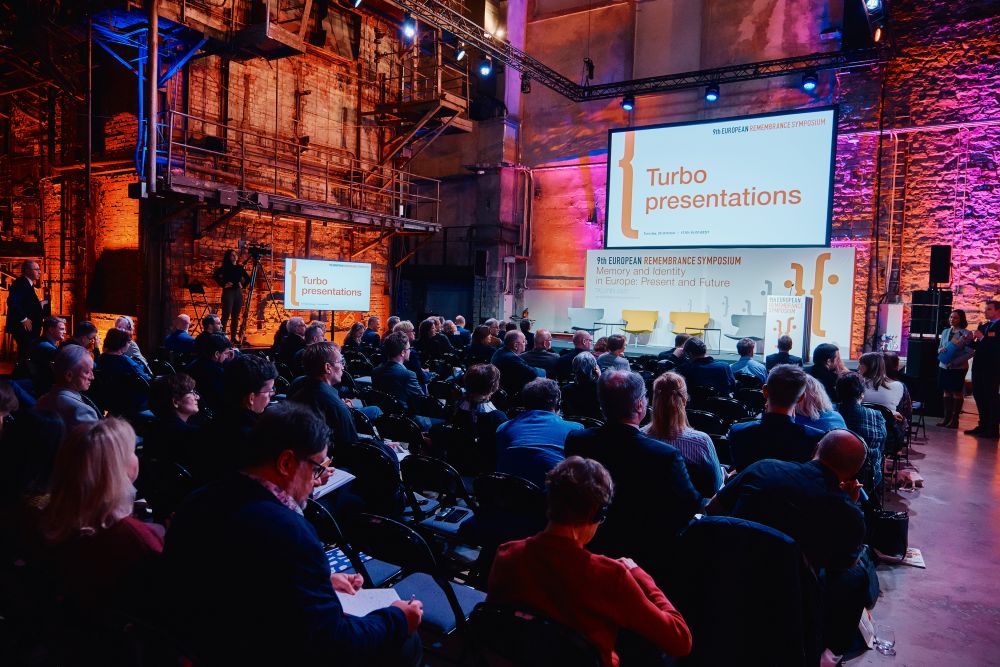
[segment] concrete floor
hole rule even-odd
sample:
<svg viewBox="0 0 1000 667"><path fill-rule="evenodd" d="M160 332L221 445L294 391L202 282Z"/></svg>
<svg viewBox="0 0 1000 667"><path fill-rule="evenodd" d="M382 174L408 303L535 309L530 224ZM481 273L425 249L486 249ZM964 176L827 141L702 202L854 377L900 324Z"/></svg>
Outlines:
<svg viewBox="0 0 1000 667"><path fill-rule="evenodd" d="M910 513L909 546L921 549L928 568L920 569L902 565L879 567L882 595L873 613L876 623L887 623L895 629L897 655L891 658L870 650L844 664L854 667L865 665L926 666L959 666L1000 665L1000 463L997 440L978 439L954 430L933 427L936 418L928 418L927 439L917 439L910 460L924 478L924 489L890 494L886 504L892 509L905 509ZM966 413L961 420L963 429L974 427L977 415ZM965 410L975 410L970 396Z"/></svg>

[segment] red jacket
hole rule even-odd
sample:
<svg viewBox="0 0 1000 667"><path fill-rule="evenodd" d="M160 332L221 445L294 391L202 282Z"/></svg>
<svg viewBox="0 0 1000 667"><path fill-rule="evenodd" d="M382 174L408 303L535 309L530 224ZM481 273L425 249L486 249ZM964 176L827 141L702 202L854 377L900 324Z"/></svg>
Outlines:
<svg viewBox="0 0 1000 667"><path fill-rule="evenodd" d="M542 532L528 539L506 543L500 547L490 575L488 599L492 602L523 605L577 631L598 648L605 665L618 667L619 659L614 650L620 628L627 628L646 638L670 655L683 656L691 651L692 638L685 621L647 574L640 567L630 570L621 562L591 553L568 538Z"/></svg>

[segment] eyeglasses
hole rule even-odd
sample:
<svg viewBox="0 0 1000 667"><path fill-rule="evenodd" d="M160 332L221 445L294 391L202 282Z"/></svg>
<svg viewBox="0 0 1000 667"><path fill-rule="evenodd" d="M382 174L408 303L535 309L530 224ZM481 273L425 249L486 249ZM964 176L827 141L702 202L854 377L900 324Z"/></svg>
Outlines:
<svg viewBox="0 0 1000 667"><path fill-rule="evenodd" d="M192 395L197 398L200 398L200 394L195 390L191 390L191 391L185 393L182 397L186 397L187 396Z"/></svg>
<svg viewBox="0 0 1000 667"><path fill-rule="evenodd" d="M331 458L326 458L322 463L318 463L308 458L299 460L309 463L313 468L313 479L316 480L320 479L329 469Z"/></svg>
<svg viewBox="0 0 1000 667"><path fill-rule="evenodd" d="M330 363L331 366L339 367L343 368L346 367L346 363L344 359L342 358Z"/></svg>
<svg viewBox="0 0 1000 667"><path fill-rule="evenodd" d="M271 388L266 390L262 390L254 393L260 395L274 395L277 393L275 388Z"/></svg>

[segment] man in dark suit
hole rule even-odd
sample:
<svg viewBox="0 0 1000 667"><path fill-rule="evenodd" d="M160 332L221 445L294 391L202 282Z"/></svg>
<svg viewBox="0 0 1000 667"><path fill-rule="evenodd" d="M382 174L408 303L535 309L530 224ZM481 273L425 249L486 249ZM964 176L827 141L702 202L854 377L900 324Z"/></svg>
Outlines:
<svg viewBox="0 0 1000 667"><path fill-rule="evenodd" d="M465 328L466 321L463 315L456 315L455 319L453 320L456 326L457 333L462 337L462 347L467 347L471 342L472 332Z"/></svg>
<svg viewBox="0 0 1000 667"><path fill-rule="evenodd" d="M592 551L614 557L629 556L656 578L669 568L669 559L675 536L700 508L702 498L691 483L683 458L677 449L661 441L647 437L637 429L647 410L644 380L635 372L611 371L601 375L598 388L602 408L607 419L605 426L568 433L564 451L567 457L575 455L597 460L610 471L615 485L615 492L606 523L590 547Z"/></svg>
<svg viewBox="0 0 1000 667"><path fill-rule="evenodd" d="M975 351L972 364L972 383L974 397L979 415L979 424L964 433L996 440L1000 436L1000 301L987 301L984 312L986 319L973 334L975 339L973 344Z"/></svg>
<svg viewBox="0 0 1000 667"><path fill-rule="evenodd" d="M411 665L421 664L421 647L415 632L422 619L422 605L418 600L399 601L362 617L346 616L336 593L354 594L361 586L360 575L332 574L322 543L302 512L314 487L328 478L331 472L327 455L329 431L321 419L299 405L285 404L268 411L254 427L248 449L248 462L244 469L198 491L177 511L163 552L164 596L178 635L206 664L337 664L341 663ZM248 637L271 637L270 641L248 641Z"/></svg>
<svg viewBox="0 0 1000 667"><path fill-rule="evenodd" d="M778 352L766 356L765 361L766 370L769 371L775 366L781 364L797 365L801 367L803 364L802 358L790 354L793 345L793 341L791 337L787 335L783 335L778 338L777 344Z"/></svg>
<svg viewBox="0 0 1000 667"><path fill-rule="evenodd" d="M527 383L536 378L545 376L545 371L541 371L528 365L519 355L525 351L526 344L524 335L516 329L507 332L504 337L504 345L494 353L491 362L501 372L501 387L511 396L520 391Z"/></svg>
<svg viewBox="0 0 1000 667"><path fill-rule="evenodd" d="M560 358L558 354L551 351L551 333L545 329L539 329L534 335L534 347L521 355L521 357L529 366L542 369L546 371L546 377L555 378L555 368L556 364Z"/></svg>
<svg viewBox="0 0 1000 667"><path fill-rule="evenodd" d="M374 388L392 396L401 402L408 409L412 398L425 395L424 391L413 371L407 369L404 365L410 353L410 342L405 332L396 332L386 337L383 343L382 351L385 356L385 361L373 371L372 380Z"/></svg>
<svg viewBox="0 0 1000 667"><path fill-rule="evenodd" d="M290 368L293 368L295 353L306 346L305 339L305 331L307 326L303 318L297 316L289 319L286 327L289 335L281 342L278 353L278 360Z"/></svg>
<svg viewBox="0 0 1000 667"><path fill-rule="evenodd" d="M22 275L11 283L7 299L7 314L5 330L13 336L18 347L18 360L23 361L28 358L32 342L39 336L44 309L48 302L39 300L34 288L39 282L41 273L39 264L32 260L26 260L22 265Z"/></svg>
<svg viewBox="0 0 1000 667"><path fill-rule="evenodd" d="M722 361L717 361L712 357L707 355L707 347L701 338L691 337L684 344L684 352L691 359L677 370L686 380L689 387L702 386L712 387L719 395L726 396L731 395L735 387L735 378L730 364Z"/></svg>
<svg viewBox="0 0 1000 667"><path fill-rule="evenodd" d="M796 366L782 365L772 370L763 389L766 400L765 412L759 420L734 424L730 429L728 436L734 470L743 470L751 464L762 459L775 459L802 463L812 459L817 444L824 434L820 430L794 422L795 408L804 395L807 379L804 371Z"/></svg>
<svg viewBox="0 0 1000 667"><path fill-rule="evenodd" d="M823 343L816 346L813 355L813 364L805 371L818 380L824 387L832 403L836 404L839 402L836 392L836 384L839 374L839 369L842 365L839 349L836 345L829 343Z"/></svg>
<svg viewBox="0 0 1000 667"><path fill-rule="evenodd" d="M377 348L381 342L381 338L378 332L380 325L380 318L377 316L370 316L367 321L367 327L362 336L361 343L364 345L368 345Z"/></svg>
<svg viewBox="0 0 1000 667"><path fill-rule="evenodd" d="M593 339L590 332L580 330L574 333L572 340L574 347L571 351L561 354L555 366L555 371L557 379L562 380L567 380L571 378L573 374L572 367L572 361L580 353L591 350Z"/></svg>

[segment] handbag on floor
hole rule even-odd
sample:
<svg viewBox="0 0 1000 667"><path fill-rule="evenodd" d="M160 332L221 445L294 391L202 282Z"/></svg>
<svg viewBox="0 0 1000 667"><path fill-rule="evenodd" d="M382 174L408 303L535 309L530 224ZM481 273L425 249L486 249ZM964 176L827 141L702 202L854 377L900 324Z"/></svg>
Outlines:
<svg viewBox="0 0 1000 667"><path fill-rule="evenodd" d="M871 524L869 528L869 544L881 560L886 562L897 563L902 561L906 554L908 543L908 513L904 511L898 512L887 510L874 511L871 517Z"/></svg>

